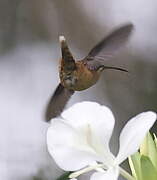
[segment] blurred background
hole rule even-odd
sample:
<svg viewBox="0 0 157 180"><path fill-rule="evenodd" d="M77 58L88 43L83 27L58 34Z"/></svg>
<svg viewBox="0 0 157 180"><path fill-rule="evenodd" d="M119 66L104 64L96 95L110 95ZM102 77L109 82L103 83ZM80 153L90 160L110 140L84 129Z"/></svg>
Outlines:
<svg viewBox="0 0 157 180"><path fill-rule="evenodd" d="M106 61L106 65L112 65L122 67L128 70L128 74L116 71L106 70L98 83L90 89L75 94L69 102L68 106L83 100L87 100L96 101L110 107L115 115L116 119L116 125L111 144L112 151L116 154L118 145L118 137L120 130L128 119L143 111L152 110L157 111L157 40L156 36L157 28L157 1L153 0L121 0L117 1L111 0L44 0L0 0L0 118L0 179L7 180L56 180L63 172L57 166L49 155L46 148L46 131L49 125L43 121L45 106L57 85L59 81L58 74L58 59L61 57L58 36L62 34L65 36L72 51L76 59L80 59L86 55L92 47L111 31L116 27L127 22L133 22L135 29L126 47L115 57L111 61ZM88 178L82 177L83 180Z"/></svg>

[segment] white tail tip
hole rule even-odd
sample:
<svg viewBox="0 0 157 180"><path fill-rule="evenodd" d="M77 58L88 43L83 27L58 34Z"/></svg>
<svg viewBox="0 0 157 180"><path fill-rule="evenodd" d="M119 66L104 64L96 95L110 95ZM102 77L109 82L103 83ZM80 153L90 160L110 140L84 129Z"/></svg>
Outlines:
<svg viewBox="0 0 157 180"><path fill-rule="evenodd" d="M60 42L65 41L65 37L63 36L59 36L59 40Z"/></svg>

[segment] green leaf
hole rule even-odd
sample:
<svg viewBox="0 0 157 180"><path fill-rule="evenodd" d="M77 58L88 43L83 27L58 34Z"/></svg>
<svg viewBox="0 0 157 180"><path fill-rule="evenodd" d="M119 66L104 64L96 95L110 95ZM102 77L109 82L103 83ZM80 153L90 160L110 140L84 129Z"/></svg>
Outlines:
<svg viewBox="0 0 157 180"><path fill-rule="evenodd" d="M66 172L58 178L55 180L69 180L69 175L73 172Z"/></svg>
<svg viewBox="0 0 157 180"><path fill-rule="evenodd" d="M151 134L149 133L148 133L145 138L143 142L143 143L140 148L140 152L141 154L149 157L157 171L157 150L156 145L153 139Z"/></svg>
<svg viewBox="0 0 157 180"><path fill-rule="evenodd" d="M157 138L155 134L153 134L155 144L156 146L156 150L157 148Z"/></svg>
<svg viewBox="0 0 157 180"><path fill-rule="evenodd" d="M142 180L141 167L141 163L140 162L141 154L140 156L139 152L138 152L133 155L129 157L129 163L130 167L133 177L137 180Z"/></svg>
<svg viewBox="0 0 157 180"><path fill-rule="evenodd" d="M141 162L141 168L142 176L142 180L157 180L157 172L155 168L149 158L150 157L147 157L143 155L142 155L140 160Z"/></svg>

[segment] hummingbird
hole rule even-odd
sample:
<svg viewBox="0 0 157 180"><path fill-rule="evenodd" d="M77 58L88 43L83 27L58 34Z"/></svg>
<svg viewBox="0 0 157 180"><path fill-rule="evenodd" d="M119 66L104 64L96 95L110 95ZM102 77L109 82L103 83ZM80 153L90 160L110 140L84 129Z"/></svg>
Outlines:
<svg viewBox="0 0 157 180"><path fill-rule="evenodd" d="M64 36L59 36L59 42L60 40L62 58L60 59L59 72L60 82L53 94L47 106L45 115L45 119L47 122L56 117L59 116L65 107L68 101L75 91L81 91L89 88L95 84L98 80L104 70L109 69L117 70L121 71L128 72L127 70L118 67L106 66L106 61L112 58L126 43L133 29L133 25L130 23L117 28L114 30L104 38L95 46L91 50L86 57L81 60L76 61L73 56L67 44L66 40Z"/></svg>

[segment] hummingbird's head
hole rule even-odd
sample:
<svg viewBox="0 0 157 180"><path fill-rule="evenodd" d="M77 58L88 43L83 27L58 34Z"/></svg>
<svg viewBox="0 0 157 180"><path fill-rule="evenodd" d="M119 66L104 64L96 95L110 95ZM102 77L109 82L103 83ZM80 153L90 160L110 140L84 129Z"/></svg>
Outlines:
<svg viewBox="0 0 157 180"><path fill-rule="evenodd" d="M59 36L59 39L61 47L62 59L65 67L64 68L71 70L75 68L75 61L71 52L70 51L65 38L64 36Z"/></svg>

